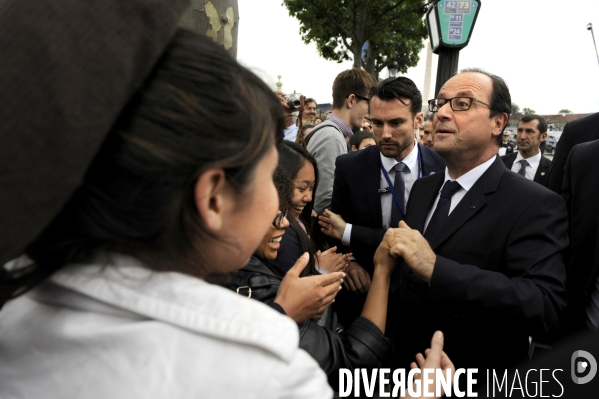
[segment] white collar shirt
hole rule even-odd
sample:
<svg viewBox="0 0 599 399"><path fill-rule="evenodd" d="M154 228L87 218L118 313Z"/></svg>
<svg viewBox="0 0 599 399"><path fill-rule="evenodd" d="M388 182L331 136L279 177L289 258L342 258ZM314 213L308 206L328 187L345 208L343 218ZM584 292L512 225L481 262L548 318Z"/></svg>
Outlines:
<svg viewBox="0 0 599 399"><path fill-rule="evenodd" d="M414 183L422 172L419 157L419 147L415 140L413 150L401 161L407 165L409 172L404 172L404 176L405 188L404 197L406 205ZM391 192L380 194L382 217L382 225L385 229L389 228L391 217L391 213L393 197ZM392 183L395 177L395 173L394 166L398 163L397 159L385 157L380 152L380 161L387 172ZM352 223L347 223L342 236L342 244L349 246L351 243L351 239ZM379 187L382 189L388 188L389 185L381 169L380 172L380 182Z"/></svg>
<svg viewBox="0 0 599 399"><path fill-rule="evenodd" d="M496 159L496 155L494 157L472 169L463 175L456 179L452 179L449 175L447 167L446 167L445 172L444 185L446 181L456 181L460 184L461 188L452 196L449 214L451 213L472 187L487 170ZM425 225L425 232L428 225L439 200L441 190L443 185L440 188L435 201L428 213Z"/></svg>
<svg viewBox="0 0 599 399"><path fill-rule="evenodd" d="M413 149L401 162L405 164L409 170L404 172L405 189L404 196L405 204L401 205L404 207L404 212L406 212L405 206L414 183L418 178L420 168L418 156L419 154L419 149L417 143L415 142ZM382 224L385 229L390 228L391 213L393 198L392 193L389 192L380 194L381 200L382 220ZM380 153L380 157L382 165L387 172L390 180L393 184L395 177L395 171L394 167L399 163L395 158L389 158ZM380 188L388 188L389 185L382 170L380 172Z"/></svg>
<svg viewBox="0 0 599 399"><path fill-rule="evenodd" d="M530 180L533 180L539 166L542 155L540 151L535 155L526 159L529 165L525 170L525 177ZM520 161L524 159L519 151L513 163L511 169L512 171L517 173L521 170L521 165Z"/></svg>

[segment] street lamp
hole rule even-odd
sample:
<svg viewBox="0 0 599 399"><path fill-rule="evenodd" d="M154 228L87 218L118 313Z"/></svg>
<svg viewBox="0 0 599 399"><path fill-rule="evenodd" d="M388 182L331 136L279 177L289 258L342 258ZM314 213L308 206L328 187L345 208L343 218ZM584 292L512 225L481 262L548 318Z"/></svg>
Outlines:
<svg viewBox="0 0 599 399"><path fill-rule="evenodd" d="M398 69L398 63L395 61L394 61L390 63L388 67L389 75L390 78L395 78L397 77Z"/></svg>

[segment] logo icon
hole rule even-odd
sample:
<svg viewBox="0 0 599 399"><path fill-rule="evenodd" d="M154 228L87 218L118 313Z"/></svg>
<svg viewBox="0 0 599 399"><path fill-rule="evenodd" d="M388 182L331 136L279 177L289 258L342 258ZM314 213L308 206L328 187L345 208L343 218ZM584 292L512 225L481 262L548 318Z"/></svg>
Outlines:
<svg viewBox="0 0 599 399"><path fill-rule="evenodd" d="M597 364L596 360L593 355L586 351L582 350L577 350L572 354L571 361L571 376L574 383L579 384L585 384L591 381L595 376L597 372ZM587 376L581 376L585 374Z"/></svg>

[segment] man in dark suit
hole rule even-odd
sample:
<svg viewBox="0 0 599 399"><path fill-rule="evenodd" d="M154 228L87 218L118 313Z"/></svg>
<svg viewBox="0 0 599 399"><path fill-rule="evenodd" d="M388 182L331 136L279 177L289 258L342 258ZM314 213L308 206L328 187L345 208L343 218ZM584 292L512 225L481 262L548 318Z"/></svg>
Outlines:
<svg viewBox="0 0 599 399"><path fill-rule="evenodd" d="M320 220L324 233L342 242L349 247L355 258L348 271L346 280L351 290L365 293L368 289L373 268L373 256L388 227L397 225L405 213L405 206L412 186L418 178L443 171L445 167L443 160L432 149L419 144L416 139L416 131L423 121L421 93L409 78L401 77L386 80L376 85L370 92L370 115L377 146L337 157L331 207ZM343 302L341 297L336 302Z"/></svg>
<svg viewBox="0 0 599 399"><path fill-rule="evenodd" d="M485 368L504 368L527 356L530 336L557 329L566 305L565 270L562 253L568 246L566 206L562 198L539 185L510 172L496 155L500 144L501 136L511 110L511 97L504 80L481 70L469 69L449 79L429 105L434 117L435 149L448 165L445 172L421 179L414 184L408 205L407 219L394 231L396 243L391 254L402 258L400 288L394 293L395 315L392 327L401 366L415 353L426 347L425 337L436 329L443 331L446 338L445 350L458 368L477 367L483 374Z"/></svg>
<svg viewBox="0 0 599 399"><path fill-rule="evenodd" d="M338 157L336 162L331 211L328 215L337 214L343 219L326 217L321 218L321 224L325 233L349 246L358 262L371 271L372 258L388 226L396 226L405 213L405 207L412 185L418 178L444 170L445 165L442 159L431 149L419 144L416 139L416 131L423 121L422 104L422 96L413 82L405 77L384 80L370 91L370 114L377 146L373 146L363 150ZM400 164L405 165L402 171L403 191L395 186L395 193L400 202L400 208L396 205L390 188L396 179L396 169ZM393 212L397 213L398 220L392 220ZM392 183L388 183L385 173Z"/></svg>
<svg viewBox="0 0 599 399"><path fill-rule="evenodd" d="M571 242L567 272L567 285L569 302L567 316L567 322L563 332L577 331L587 326L596 331L599 324L599 294L597 282L599 275L599 209L597 205L599 201L599 165L596 158L599 153L599 139L591 142L577 145L571 150L564 170L563 189L562 195L566 202L569 215L569 230Z"/></svg>
<svg viewBox="0 0 599 399"><path fill-rule="evenodd" d="M544 118L539 115L526 115L519 121L517 129L517 136L518 152L505 155L501 157L506 167L519 174L544 186L547 186L547 179L549 170L551 166L551 160L542 155L540 149L541 143L545 141L547 137L547 124Z"/></svg>
<svg viewBox="0 0 599 399"><path fill-rule="evenodd" d="M564 176L564 168L570 151L575 145L599 139L599 113L595 113L568 123L564 127L562 134L556 146L553 162L549 174L547 188L561 195L561 189Z"/></svg>
<svg viewBox="0 0 599 399"><path fill-rule="evenodd" d="M505 148L505 151L499 151L500 156L501 155L505 155L514 153L514 144L512 140L510 138L510 132L504 130L503 135L503 139L501 143L500 148Z"/></svg>

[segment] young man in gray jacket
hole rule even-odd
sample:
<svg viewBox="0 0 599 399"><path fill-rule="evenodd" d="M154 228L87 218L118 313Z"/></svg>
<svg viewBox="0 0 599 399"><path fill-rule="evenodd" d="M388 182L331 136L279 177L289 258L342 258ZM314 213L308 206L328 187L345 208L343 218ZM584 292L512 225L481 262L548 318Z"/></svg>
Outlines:
<svg viewBox="0 0 599 399"><path fill-rule="evenodd" d="M368 95L372 87L376 85L376 80L367 72L358 68L354 68L342 72L337 76L333 84L333 109L326 119L314 129L308 142L307 149L315 158L317 163L319 183L315 193L314 211L320 216L326 208L330 208L334 178L335 164L337 156L347 153L347 142L352 135L352 128L362 126L363 120L368 113L369 100Z"/></svg>

